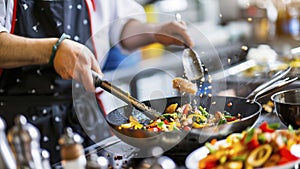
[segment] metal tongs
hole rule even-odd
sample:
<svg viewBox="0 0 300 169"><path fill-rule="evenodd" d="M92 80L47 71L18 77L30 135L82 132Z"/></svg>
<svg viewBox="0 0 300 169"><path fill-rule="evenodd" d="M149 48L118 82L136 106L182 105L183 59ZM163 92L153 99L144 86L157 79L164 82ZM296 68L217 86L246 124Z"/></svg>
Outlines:
<svg viewBox="0 0 300 169"><path fill-rule="evenodd" d="M288 78L290 77L284 78L291 70L291 67L288 67L287 69L277 72L270 81L267 82L260 85L252 92L246 97L248 99L249 103L250 101L253 102L260 96L265 93L275 89L278 88L283 87L297 80L299 78L297 77L296 77L292 79Z"/></svg>
<svg viewBox="0 0 300 169"><path fill-rule="evenodd" d="M139 122L145 124L149 123L150 119L155 119L159 117L160 117L161 113L154 109L148 106L141 102L140 102L129 94L129 93L124 91L111 83L103 79L94 71L92 71L92 75L95 88L96 87L100 87L114 96L127 103L128 104L130 104L137 109L140 110L139 118L136 117Z"/></svg>

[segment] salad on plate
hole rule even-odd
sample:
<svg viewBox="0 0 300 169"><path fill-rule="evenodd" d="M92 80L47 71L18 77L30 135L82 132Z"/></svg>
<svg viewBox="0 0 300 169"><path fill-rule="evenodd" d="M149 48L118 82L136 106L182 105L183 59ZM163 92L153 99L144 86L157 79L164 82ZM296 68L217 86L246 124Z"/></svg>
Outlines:
<svg viewBox="0 0 300 169"><path fill-rule="evenodd" d="M250 128L240 133L234 133L230 135L224 140L218 141L214 139L209 142L206 142L204 146L196 150L189 155L186 160L186 164L187 168L210 169L242 169L265 168L286 168L293 167L296 163L300 163L300 129L294 130L290 127L286 130L276 130L280 127L280 123L268 124L267 122L263 122L258 128Z"/></svg>

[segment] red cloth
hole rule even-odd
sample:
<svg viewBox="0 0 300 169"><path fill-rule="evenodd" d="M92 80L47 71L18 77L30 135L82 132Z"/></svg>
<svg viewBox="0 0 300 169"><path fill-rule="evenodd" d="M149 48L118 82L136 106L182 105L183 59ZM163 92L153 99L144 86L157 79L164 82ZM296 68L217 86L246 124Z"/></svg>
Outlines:
<svg viewBox="0 0 300 169"><path fill-rule="evenodd" d="M102 90L100 91L95 93L96 97L96 99L99 105L103 111L104 114L107 115L107 111L106 113L104 105L103 103L101 99L100 100L100 95L105 91Z"/></svg>

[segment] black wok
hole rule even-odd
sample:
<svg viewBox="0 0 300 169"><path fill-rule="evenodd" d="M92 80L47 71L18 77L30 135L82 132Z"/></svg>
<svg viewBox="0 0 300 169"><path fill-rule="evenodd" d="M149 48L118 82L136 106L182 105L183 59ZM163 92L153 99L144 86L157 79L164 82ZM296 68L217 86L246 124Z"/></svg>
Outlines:
<svg viewBox="0 0 300 169"><path fill-rule="evenodd" d="M106 119L110 126L112 127L115 134L118 137L123 141L133 146L140 148L149 150L155 146L159 146L163 148L163 150L167 150L171 148L181 141L188 133L197 134L203 139L203 142L210 138L214 137L224 137L232 133L236 132L240 132L244 130L248 127L253 126L260 115L261 109L261 105L257 102L250 102L244 98L232 97L216 96L213 97L197 97L195 102L197 106L201 106L206 108L209 113L213 114L217 111L221 111L225 110L235 116L240 114L242 118L240 121L228 124L198 129L193 129L189 131L161 132L153 132L145 130L141 130L121 129L119 127L120 125L128 122L128 119L132 112L138 113L138 110L129 105L118 108L109 113L106 117ZM186 96L182 97L174 97L158 99L146 101L144 103L149 106L159 111L163 112L167 106L173 103L177 103L180 105L191 102L189 97ZM228 102L232 104L232 106L228 106Z"/></svg>

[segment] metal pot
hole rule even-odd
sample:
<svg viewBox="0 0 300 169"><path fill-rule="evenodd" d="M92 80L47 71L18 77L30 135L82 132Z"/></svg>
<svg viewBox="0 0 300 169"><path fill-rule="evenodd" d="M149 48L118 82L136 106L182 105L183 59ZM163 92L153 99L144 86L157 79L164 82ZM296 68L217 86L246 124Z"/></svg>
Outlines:
<svg viewBox="0 0 300 169"><path fill-rule="evenodd" d="M271 96L271 100L273 101L275 106L275 110L280 120L287 126L291 125L294 129L296 129L300 128L300 88L296 89L293 89L281 91L276 93Z"/></svg>

